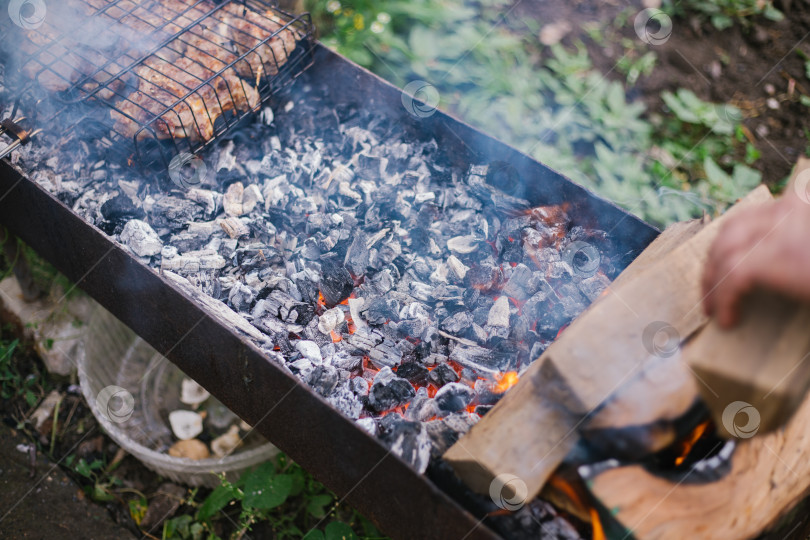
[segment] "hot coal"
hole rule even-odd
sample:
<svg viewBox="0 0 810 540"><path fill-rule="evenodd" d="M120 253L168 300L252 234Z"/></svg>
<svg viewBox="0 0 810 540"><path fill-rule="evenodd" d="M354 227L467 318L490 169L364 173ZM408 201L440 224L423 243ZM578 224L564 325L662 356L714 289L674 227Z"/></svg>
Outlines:
<svg viewBox="0 0 810 540"><path fill-rule="evenodd" d="M454 382L444 385L436 394L434 399L440 411L446 413L463 411L474 397L474 390L465 384Z"/></svg>
<svg viewBox="0 0 810 540"><path fill-rule="evenodd" d="M388 367L384 367L375 377L369 392L369 405L374 411L379 412L389 410L409 402L415 395L415 391L413 387L407 380L400 378Z"/></svg>
<svg viewBox="0 0 810 540"><path fill-rule="evenodd" d="M451 367L446 364L440 364L435 369L431 370L428 376L428 380L437 387L441 388L446 384L455 382L459 380L459 376Z"/></svg>
<svg viewBox="0 0 810 540"><path fill-rule="evenodd" d="M577 224L565 205L532 208L526 198L526 179L507 162L465 164L422 132L380 116L363 104L326 102L324 88L300 84L294 99L279 98L271 124L258 120L202 154L209 173L190 189L152 180L166 171L141 176L124 161L108 159L109 150L100 137L78 141L70 135L43 135L42 143L26 146L16 159L33 177L92 224L111 235L151 268L176 273L256 329L258 345L360 426L377 435L420 470L426 465L425 443L434 456L503 395L490 390L503 371L523 372L580 311L603 292L620 267L607 234ZM578 240L594 249L571 248Z"/></svg>

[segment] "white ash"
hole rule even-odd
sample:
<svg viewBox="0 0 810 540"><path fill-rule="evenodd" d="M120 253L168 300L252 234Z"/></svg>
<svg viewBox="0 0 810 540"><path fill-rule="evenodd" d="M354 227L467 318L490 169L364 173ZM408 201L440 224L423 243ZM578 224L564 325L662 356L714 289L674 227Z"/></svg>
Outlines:
<svg viewBox="0 0 810 540"><path fill-rule="evenodd" d="M326 106L317 87L263 117L201 155L209 168L204 184L185 191L142 175L122 161L109 160L102 142L54 139L26 147L12 156L38 182L89 222L117 239L148 265L159 270L217 313L218 317L255 341L267 354L363 428L377 436L418 469L479 417L468 410L484 411L500 398L475 380L493 381L503 371L523 372L546 348L560 329L606 289L620 262L605 233L577 226L558 206L531 210L529 203L488 183L488 165L470 165L432 139L356 105ZM574 241L586 241L600 250L600 272L582 279L560 255Z"/></svg>
<svg viewBox="0 0 810 540"><path fill-rule="evenodd" d="M136 219L132 219L126 224L120 235L121 242L128 246L134 253L140 257L147 257L156 255L161 252L163 245L159 237L149 224L143 221Z"/></svg>

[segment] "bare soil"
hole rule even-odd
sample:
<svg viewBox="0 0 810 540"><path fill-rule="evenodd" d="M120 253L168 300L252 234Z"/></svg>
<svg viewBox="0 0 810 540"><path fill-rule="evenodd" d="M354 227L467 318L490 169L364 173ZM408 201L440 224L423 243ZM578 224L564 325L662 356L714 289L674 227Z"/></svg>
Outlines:
<svg viewBox="0 0 810 540"><path fill-rule="evenodd" d="M760 16L750 18L745 25L738 24L722 31L695 16L677 17L672 20L672 34L664 44L647 46L657 52L658 60L651 74L640 78L628 97L641 99L647 106L647 115L666 111L660 93L681 88L690 89L703 100L735 105L743 111L746 136L761 153L761 157L753 166L762 172L765 183L773 184L785 178L795 162L810 146L805 130L810 130L809 108L799 102L801 94L810 97L810 80L805 72L803 53L810 55L810 2L800 0L778 3L786 17L782 21L774 22ZM516 17L532 17L543 24L567 20L573 29L562 41L569 45L580 39L585 43L596 68L617 81L625 77L614 68L625 51L619 43L596 44L582 29L583 23L598 22L605 24L619 16L626 6L623 2L587 0L545 0L541 2L522 2L515 7ZM622 31L623 36L639 42L633 29L632 16ZM637 2L633 2L637 9L643 9Z"/></svg>

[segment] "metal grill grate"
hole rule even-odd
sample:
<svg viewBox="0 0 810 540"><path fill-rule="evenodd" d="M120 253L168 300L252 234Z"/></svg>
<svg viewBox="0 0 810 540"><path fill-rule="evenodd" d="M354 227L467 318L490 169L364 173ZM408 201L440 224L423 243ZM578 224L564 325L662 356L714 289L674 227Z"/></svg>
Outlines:
<svg viewBox="0 0 810 540"><path fill-rule="evenodd" d="M115 143L123 140L144 166L167 166L172 156L182 152L195 154L227 132L312 64L313 29L309 15L293 16L261 0L244 0L215 3L211 0L67 0L55 6L39 27L26 29L7 24L6 30L17 32L10 70L16 96L48 90L58 98L58 113L76 117L76 109L106 105L107 114L82 114L86 123L90 117L107 129Z"/></svg>

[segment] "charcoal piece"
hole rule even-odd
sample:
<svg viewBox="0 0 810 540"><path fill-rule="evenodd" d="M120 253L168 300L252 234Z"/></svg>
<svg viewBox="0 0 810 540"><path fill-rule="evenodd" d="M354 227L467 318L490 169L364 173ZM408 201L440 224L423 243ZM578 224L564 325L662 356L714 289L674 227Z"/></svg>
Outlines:
<svg viewBox="0 0 810 540"><path fill-rule="evenodd" d="M353 392L346 386L341 386L328 397L328 401L336 408L350 418L356 420L361 415L363 408L363 404Z"/></svg>
<svg viewBox="0 0 810 540"><path fill-rule="evenodd" d="M464 291L463 296L463 302L465 306L469 309L474 309L476 306L480 296L480 290L476 288L469 288Z"/></svg>
<svg viewBox="0 0 810 540"><path fill-rule="evenodd" d="M428 381L437 387L441 388L447 384L455 382L459 380L459 376L451 367L446 364L440 364L428 373Z"/></svg>
<svg viewBox="0 0 810 540"><path fill-rule="evenodd" d="M120 235L121 242L126 245L139 257L147 257L155 255L161 252L163 246L161 241L156 232L146 222L136 219L132 219L126 223Z"/></svg>
<svg viewBox="0 0 810 540"><path fill-rule="evenodd" d="M331 335L326 335L318 329L318 319L313 317L307 326L298 331L297 333L303 333L304 339L314 342L319 348L333 341Z"/></svg>
<svg viewBox="0 0 810 540"><path fill-rule="evenodd" d="M370 386L368 382L361 377L353 377L349 382L349 387L351 391L357 395L363 396L368 394Z"/></svg>
<svg viewBox="0 0 810 540"><path fill-rule="evenodd" d="M301 246L300 251L301 256L308 260L313 261L320 259L321 255L321 250L316 239L311 237L305 240L303 246Z"/></svg>
<svg viewBox="0 0 810 540"><path fill-rule="evenodd" d="M390 320L399 320L400 303L397 300L389 296L384 296L375 299L369 304L364 304L369 307L362 311L366 320L369 324L378 325L384 324Z"/></svg>
<svg viewBox="0 0 810 540"><path fill-rule="evenodd" d="M336 367L345 371L354 372L361 368L362 360L362 356L353 356L345 351L338 351L333 357L332 355L331 363Z"/></svg>
<svg viewBox="0 0 810 540"><path fill-rule="evenodd" d="M591 302L595 301L610 285L610 280L602 274L598 273L590 277L583 279L579 284L579 289L587 298Z"/></svg>
<svg viewBox="0 0 810 540"><path fill-rule="evenodd" d="M451 316L446 318L441 322L440 327L444 331L454 335L459 335L472 326L473 322L473 316L468 312L464 311L462 312L458 312Z"/></svg>
<svg viewBox="0 0 810 540"><path fill-rule="evenodd" d="M384 294L394 288L396 279L399 279L400 274L395 265L393 268L395 273L392 273L392 266L389 267L380 271L371 279L371 283L376 289L379 294Z"/></svg>
<svg viewBox="0 0 810 540"><path fill-rule="evenodd" d="M429 298L433 301L440 301L446 304L458 303L460 305L462 302L463 289L456 286L444 284L440 284L431 291Z"/></svg>
<svg viewBox="0 0 810 540"><path fill-rule="evenodd" d="M248 286L238 282L231 288L228 298L228 303L238 312L244 312L249 311L252 304L256 296L256 292Z"/></svg>
<svg viewBox="0 0 810 540"><path fill-rule="evenodd" d="M533 362L539 358L547 348L547 343L540 341L536 341L532 346L529 355L529 360Z"/></svg>
<svg viewBox="0 0 810 540"><path fill-rule="evenodd" d="M367 243L368 236L361 231L357 231L351 244L346 254L344 262L345 266L356 276L361 276L365 274L370 264L370 255Z"/></svg>
<svg viewBox="0 0 810 540"><path fill-rule="evenodd" d="M366 418L361 418L356 421L356 424L369 433L373 436L376 436L378 432L378 428L377 423L374 418L368 417Z"/></svg>
<svg viewBox="0 0 810 540"><path fill-rule="evenodd" d="M322 273L319 285L327 307L333 307L349 297L354 287L354 281L348 270L341 265L330 259L324 259L322 263L321 273Z"/></svg>
<svg viewBox="0 0 810 540"><path fill-rule="evenodd" d="M393 452L411 465L420 474L426 470L431 456L431 440L425 427L419 422L402 421L395 424L380 438ZM386 418L394 415L388 414Z"/></svg>
<svg viewBox="0 0 810 540"><path fill-rule="evenodd" d="M456 345L450 355L450 359L465 367L469 368L479 375L494 375L506 370L509 365L509 360L508 356L501 354L497 354L483 347L473 347L462 345Z"/></svg>
<svg viewBox="0 0 810 540"><path fill-rule="evenodd" d="M514 240L516 241L506 241L504 244L500 253L501 260L507 263L521 263L524 258L524 252L522 244L520 241Z"/></svg>
<svg viewBox="0 0 810 540"><path fill-rule="evenodd" d="M432 445L431 455L434 459L438 458L446 452L451 446L457 442L459 438L468 432L471 427L475 424L476 420L472 415L465 413L453 413L441 419L430 421L424 424L430 438Z"/></svg>
<svg viewBox="0 0 810 540"><path fill-rule="evenodd" d="M390 368L386 366L381 369L374 379L369 392L369 406L378 413L389 410L409 402L415 395L415 391L412 385L406 380L397 376Z"/></svg>
<svg viewBox="0 0 810 540"><path fill-rule="evenodd" d="M462 236L457 236L449 239L446 244L448 249L453 253L457 255L468 255L479 250L482 240L476 236L470 235L466 235Z"/></svg>
<svg viewBox="0 0 810 540"><path fill-rule="evenodd" d="M536 286L536 281L533 281L533 273L525 264L518 264L512 271L507 283L503 287L501 292L510 297L519 300L525 300L534 293L536 289L532 291L532 286Z"/></svg>
<svg viewBox="0 0 810 540"><path fill-rule="evenodd" d="M423 422L439 414L439 410L434 400L430 398L424 388L422 388L417 392L416 396L411 402L405 413L405 418L412 421Z"/></svg>
<svg viewBox="0 0 810 540"><path fill-rule="evenodd" d="M586 299L580 292L576 285L572 283L565 283L557 288L557 294L563 309L563 315L569 319L578 316L584 310L588 303Z"/></svg>
<svg viewBox="0 0 810 540"><path fill-rule="evenodd" d="M429 371L423 366L415 362L408 362L410 363L405 363L399 366L396 372L398 376L406 379L416 385L426 385Z"/></svg>
<svg viewBox="0 0 810 540"><path fill-rule="evenodd" d="M172 235L168 243L182 253L199 250L204 246L208 239L208 238L185 231ZM223 254L221 249L219 254Z"/></svg>
<svg viewBox="0 0 810 540"><path fill-rule="evenodd" d="M328 335L333 331L340 328L341 323L346 319L342 309L339 307L334 307L323 312L318 319L318 330L324 334Z"/></svg>
<svg viewBox="0 0 810 540"><path fill-rule="evenodd" d="M474 394L473 389L464 384L453 382L447 384L440 388L434 397L434 400L439 410L445 413L458 412L465 409L467 405L471 402Z"/></svg>
<svg viewBox="0 0 810 540"><path fill-rule="evenodd" d="M289 364L289 366L292 372L300 377L304 382L309 382L311 374L314 368L311 362L305 358L301 358Z"/></svg>
<svg viewBox="0 0 810 540"><path fill-rule="evenodd" d="M473 324L469 333L472 340L479 344L483 344L487 341L488 337L486 330L477 324Z"/></svg>
<svg viewBox="0 0 810 540"><path fill-rule="evenodd" d="M466 274L465 283L468 287L483 291L487 291L493 288L497 283L499 276L499 270L496 266L483 263L479 265L472 266Z"/></svg>
<svg viewBox="0 0 810 540"><path fill-rule="evenodd" d="M105 221L99 225L108 235L116 234L120 232L129 220L134 219L143 219L146 215L142 209L135 205L130 197L122 193L103 203L100 208L100 212Z"/></svg>
<svg viewBox="0 0 810 540"><path fill-rule="evenodd" d="M323 359L320 349L317 343L307 340L298 340L294 345L296 350L305 358L314 364L321 364Z"/></svg>
<svg viewBox="0 0 810 540"><path fill-rule="evenodd" d="M425 318L420 318L416 319L410 319L401 321L398 325L400 332L406 336L413 338L421 338L427 330L431 328L429 319Z"/></svg>
<svg viewBox="0 0 810 540"><path fill-rule="evenodd" d="M204 210L201 206L192 201L172 196L163 196L155 201L151 209L148 213L151 225L156 228L167 228L175 230L185 227L187 223L196 221L203 216Z"/></svg>
<svg viewBox="0 0 810 540"><path fill-rule="evenodd" d="M495 405L476 405L474 411L475 414L482 417L491 410L494 406Z"/></svg>
<svg viewBox="0 0 810 540"><path fill-rule="evenodd" d="M528 335L529 329L528 321L526 317L515 314L510 318L511 324L511 330L509 335L515 342L521 343L525 341Z"/></svg>
<svg viewBox="0 0 810 540"><path fill-rule="evenodd" d="M337 369L330 365L315 365L310 375L309 384L316 392L322 396L327 397L333 392L337 385L339 378Z"/></svg>
<svg viewBox="0 0 810 540"><path fill-rule="evenodd" d="M420 282L416 281L412 281L409 285L409 293L413 298L422 302L427 302L430 298L431 294L433 290L433 287L425 283Z"/></svg>
<svg viewBox="0 0 810 540"><path fill-rule="evenodd" d="M500 296L491 307L487 317L487 326L496 327L509 328L510 306L509 299L505 296Z"/></svg>
<svg viewBox="0 0 810 540"><path fill-rule="evenodd" d="M347 338L346 342L351 351L356 354L368 356L369 360L377 366L394 367L400 364L402 355L401 351L397 347L394 341L386 337L379 331L364 328L358 330Z"/></svg>

